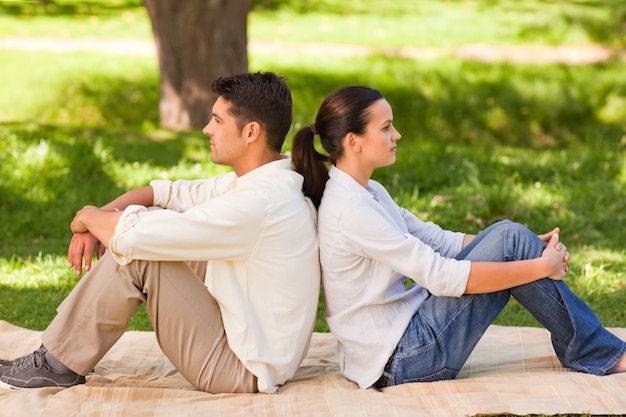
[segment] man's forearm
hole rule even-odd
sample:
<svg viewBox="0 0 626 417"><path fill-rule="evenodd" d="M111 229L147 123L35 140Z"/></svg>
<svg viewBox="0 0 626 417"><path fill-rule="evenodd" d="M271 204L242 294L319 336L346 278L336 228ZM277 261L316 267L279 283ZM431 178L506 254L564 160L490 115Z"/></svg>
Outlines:
<svg viewBox="0 0 626 417"><path fill-rule="evenodd" d="M147 207L153 205L154 197L153 188L150 186L146 186L128 191L109 203L100 208L107 210L112 210L117 209L122 211L131 205L141 205Z"/></svg>

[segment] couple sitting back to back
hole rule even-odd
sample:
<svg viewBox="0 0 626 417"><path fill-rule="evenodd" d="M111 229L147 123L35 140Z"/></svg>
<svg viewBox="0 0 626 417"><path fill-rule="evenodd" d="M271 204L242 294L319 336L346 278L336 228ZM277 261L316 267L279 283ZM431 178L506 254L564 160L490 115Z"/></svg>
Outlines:
<svg viewBox="0 0 626 417"><path fill-rule="evenodd" d="M339 88L324 100L313 124L296 132L291 160L280 153L292 120L292 97L284 78L267 71L219 78L212 83L217 98L204 133L210 137L211 162L232 166L232 172L207 179L170 181L160 180L126 193L102 207L85 206L73 217L68 257L77 274L87 271L58 309L58 313L42 335L42 344L34 353L0 363L0 388L70 387L85 382L85 377L126 330L127 322L141 303L145 303L160 347L180 373L198 390L214 393L274 392L294 375L308 348L317 310L321 268L327 322L337 340L342 374L363 388L454 378L486 329L512 295L551 332L555 351L563 366L598 375L624 371L626 344L604 329L595 315L563 282L570 254L559 240L559 228L538 236L522 225L508 221L496 223L475 236L444 230L396 205L382 185L370 179L374 169L394 164L400 133L394 128L391 106L377 90L359 86ZM327 155L315 151L314 138L319 137ZM408 278L416 283L405 287ZM93 253L99 260L92 266Z"/></svg>

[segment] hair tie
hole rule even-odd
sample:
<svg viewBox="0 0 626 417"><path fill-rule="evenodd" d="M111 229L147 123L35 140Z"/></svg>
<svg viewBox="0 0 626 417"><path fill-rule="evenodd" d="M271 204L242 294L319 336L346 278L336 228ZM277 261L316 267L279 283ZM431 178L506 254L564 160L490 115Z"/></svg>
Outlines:
<svg viewBox="0 0 626 417"><path fill-rule="evenodd" d="M310 125L310 129L314 135L317 135L318 134L315 124L311 124L313 125Z"/></svg>

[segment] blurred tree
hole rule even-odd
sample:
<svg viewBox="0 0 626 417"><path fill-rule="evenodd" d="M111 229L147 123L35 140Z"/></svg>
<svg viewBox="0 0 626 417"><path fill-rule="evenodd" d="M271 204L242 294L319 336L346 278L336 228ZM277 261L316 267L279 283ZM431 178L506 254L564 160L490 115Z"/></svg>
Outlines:
<svg viewBox="0 0 626 417"><path fill-rule="evenodd" d="M151 22L158 56L160 73L160 97L159 110L161 126L168 129L181 130L193 128L202 128L210 118L212 105L215 99L210 87L213 80L218 77L248 71L247 42L247 16L251 7L251 0L144 0Z"/></svg>

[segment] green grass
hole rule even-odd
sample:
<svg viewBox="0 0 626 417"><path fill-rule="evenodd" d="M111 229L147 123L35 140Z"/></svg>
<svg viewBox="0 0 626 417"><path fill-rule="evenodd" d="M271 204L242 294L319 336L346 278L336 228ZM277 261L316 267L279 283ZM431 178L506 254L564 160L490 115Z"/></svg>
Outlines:
<svg viewBox="0 0 626 417"><path fill-rule="evenodd" d="M573 257L567 281L579 296L589 303L607 326L626 326L624 285L626 205L626 64L618 59L587 66L488 64L464 61L453 57L415 60L378 56L329 57L300 50L280 55L258 52L250 55L251 70L271 70L287 75L294 97L294 129L311 123L318 105L327 93L344 84L365 84L380 89L394 107L395 124L402 134L396 165L375 172L401 205L447 228L474 233L493 221L509 217L543 233L558 224ZM171 132L158 129L158 73L154 57L105 55L92 52L55 54L0 50L0 208L3 240L0 245L0 319L33 329L45 329L57 306L78 280L66 262L70 219L83 204L104 204L131 187L143 185L153 178L195 178L225 171L209 162L207 139L199 132ZM350 37L376 22L383 26L398 13L397 7L425 7L403 11L408 16L393 28L397 35L411 25L423 27L429 36L420 37L414 45L460 44L463 40L495 43L551 43L550 38L566 42L598 42L614 46L624 34L616 29L612 35L593 35L592 27L612 23L618 2L552 2L540 11L571 16L558 18L560 29L539 26L536 36L520 36L530 19L509 25L512 35L496 36L508 13L539 13L535 2L391 2L377 13L364 11L369 2L361 1L348 13L331 13L327 18L352 25L324 38L319 11L281 10L275 13L255 11L251 17L251 39L310 41L316 34L329 41L383 45L374 29L372 37ZM67 30L67 36L84 36L83 18L71 10L53 15L41 13L0 15L0 36L42 36L53 21ZM124 7L101 8L116 29L110 36L147 38L144 10L136 5L124 3L138 17L133 25L123 23ZM501 325L538 325L513 301L496 321ZM480 23L481 31L473 39L457 20L461 11ZM143 308L129 324L132 329L151 329ZM283 22L300 23L310 38L283 32ZM321 302L316 330L326 331ZM449 34L436 24L439 20L457 32ZM107 32L92 28L94 36Z"/></svg>

